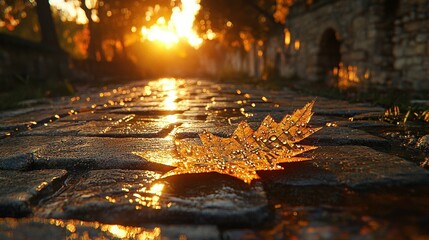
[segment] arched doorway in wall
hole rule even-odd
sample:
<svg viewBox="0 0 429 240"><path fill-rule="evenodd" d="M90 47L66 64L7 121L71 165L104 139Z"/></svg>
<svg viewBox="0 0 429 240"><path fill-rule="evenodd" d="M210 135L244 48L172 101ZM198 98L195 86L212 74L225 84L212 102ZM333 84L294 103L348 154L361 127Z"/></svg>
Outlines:
<svg viewBox="0 0 429 240"><path fill-rule="evenodd" d="M330 84L331 76L332 71L334 68L339 66L341 59L340 46L341 44L337 36L337 32L331 28L327 28L323 33L319 45L319 50L317 63L318 65L318 78L323 81L329 81L326 83Z"/></svg>

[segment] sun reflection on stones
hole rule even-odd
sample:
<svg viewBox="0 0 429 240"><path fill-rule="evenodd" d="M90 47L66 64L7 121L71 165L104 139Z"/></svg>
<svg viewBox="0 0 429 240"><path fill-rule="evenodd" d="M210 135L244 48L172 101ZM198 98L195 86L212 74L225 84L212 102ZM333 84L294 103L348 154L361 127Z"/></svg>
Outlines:
<svg viewBox="0 0 429 240"><path fill-rule="evenodd" d="M112 204L131 204L135 210L141 210L147 208L159 210L162 208L167 208L171 206L167 201L163 201L162 197L165 186L165 183L153 182L150 184L123 184L120 194L113 192L103 198L107 201Z"/></svg>
<svg viewBox="0 0 429 240"><path fill-rule="evenodd" d="M129 226L112 224L108 224L97 222L89 222L77 220L44 219L38 218L23 218L19 219L9 218L2 218L0 221L0 238L3 239L68 239L72 240L77 239L134 239L138 240L161 239L219 239L220 234L215 226L205 225L164 225L154 224L134 226Z"/></svg>
<svg viewBox="0 0 429 240"><path fill-rule="evenodd" d="M165 110L177 110L178 108L178 106L176 102L177 97L177 93L175 91L171 91L167 93L167 97L165 99L163 103L163 108L164 106Z"/></svg>
<svg viewBox="0 0 429 240"><path fill-rule="evenodd" d="M64 239L109 239L113 238L128 239L159 239L161 236L161 228L159 227L148 228L116 225L104 224L96 222L86 222L70 220L71 221L66 221L55 219L45 220L39 219L41 220L36 219L34 220L26 220L20 222L21 225L25 225L27 221L30 223L32 222L37 222L55 226L67 230L65 233L67 237ZM12 227L17 227L18 225L18 221L14 219L7 219L8 225Z"/></svg>
<svg viewBox="0 0 429 240"><path fill-rule="evenodd" d="M161 183L154 183L150 188L144 187L137 191L139 193L135 193L131 196L135 197L132 199L130 199L130 202L135 202L139 204L140 204L140 206L136 206L136 210L142 209L142 207L146 207L156 209L161 209L160 197L161 197L165 184ZM150 194L147 197L146 194Z"/></svg>
<svg viewBox="0 0 429 240"><path fill-rule="evenodd" d="M133 152L133 154L134 154L141 157L145 159L150 159L152 163L153 162L169 166L176 166L180 160L180 159L175 150L162 150L164 151L155 150L151 151L147 150L149 151L137 152Z"/></svg>
<svg viewBox="0 0 429 240"><path fill-rule="evenodd" d="M164 120L169 123L172 124L177 123L178 121L178 116L174 114L172 115L168 115L163 118L163 120Z"/></svg>
<svg viewBox="0 0 429 240"><path fill-rule="evenodd" d="M129 227L117 225L111 225L107 227L107 231L116 237L123 239L125 238L142 239L158 239L159 236L160 238L161 233L161 229L157 227L156 227L151 230L143 230L143 228L137 227Z"/></svg>

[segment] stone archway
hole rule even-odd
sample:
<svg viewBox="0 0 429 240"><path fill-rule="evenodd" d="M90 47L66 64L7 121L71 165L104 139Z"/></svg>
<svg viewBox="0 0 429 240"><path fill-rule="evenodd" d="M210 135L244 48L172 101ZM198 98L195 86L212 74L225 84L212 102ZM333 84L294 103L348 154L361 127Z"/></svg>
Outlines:
<svg viewBox="0 0 429 240"><path fill-rule="evenodd" d="M337 32L331 28L327 28L323 33L319 45L319 50L317 58L318 68L318 78L323 81L329 80L328 77L334 68L339 66L341 59L340 46L341 44L337 36Z"/></svg>

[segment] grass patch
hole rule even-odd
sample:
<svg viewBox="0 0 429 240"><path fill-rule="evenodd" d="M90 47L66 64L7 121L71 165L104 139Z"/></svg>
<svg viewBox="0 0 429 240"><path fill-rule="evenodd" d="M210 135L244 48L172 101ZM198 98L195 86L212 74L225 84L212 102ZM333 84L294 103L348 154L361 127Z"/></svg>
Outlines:
<svg viewBox="0 0 429 240"><path fill-rule="evenodd" d="M70 95L74 93L74 89L72 85L66 80L43 79L39 79L31 78L27 76L19 76L18 75L8 78L4 78L2 82L0 82L4 87L2 91L0 91L0 110L4 110L19 107L21 102L26 100L35 99L41 99L51 97L56 97Z"/></svg>

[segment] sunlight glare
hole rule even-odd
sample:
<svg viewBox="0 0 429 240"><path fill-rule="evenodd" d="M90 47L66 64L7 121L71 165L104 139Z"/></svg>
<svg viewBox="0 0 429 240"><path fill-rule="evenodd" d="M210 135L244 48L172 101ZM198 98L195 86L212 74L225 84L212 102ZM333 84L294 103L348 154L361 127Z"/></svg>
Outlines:
<svg viewBox="0 0 429 240"><path fill-rule="evenodd" d="M109 225L105 224L107 225L101 225L101 229L102 231L106 231L113 235L114 237L122 239L155 239L159 239L161 234L161 230L158 226L153 229L146 229L138 227L133 227L117 225Z"/></svg>
<svg viewBox="0 0 429 240"><path fill-rule="evenodd" d="M178 122L178 118L177 115L167 115L165 118L165 120L169 123L176 123Z"/></svg>
<svg viewBox="0 0 429 240"><path fill-rule="evenodd" d="M164 189L165 185L166 184L161 183L157 183L152 186L151 187L147 192L150 193L160 196L162 195L162 190Z"/></svg>
<svg viewBox="0 0 429 240"><path fill-rule="evenodd" d="M114 235L115 236L119 238L124 238L128 235L128 231L124 227L117 225L113 225L108 227L108 231Z"/></svg>
<svg viewBox="0 0 429 240"><path fill-rule="evenodd" d="M166 96L163 102L163 105L166 110L177 110L178 107L176 101L178 97L178 94L176 86L176 79L172 78L166 78L159 80L159 82L160 86L165 93L166 91Z"/></svg>
<svg viewBox="0 0 429 240"><path fill-rule="evenodd" d="M161 209L162 207L160 202L163 191L165 184L161 183L155 183L149 190L145 187L141 188L138 192L141 192L139 193L134 193L133 196L134 198L133 203L134 201L137 203L141 205L141 206L137 206L136 209L141 209L142 206L150 208L157 209ZM153 196L147 196L147 194L151 194Z"/></svg>
<svg viewBox="0 0 429 240"><path fill-rule="evenodd" d="M201 7L198 0L181 0L181 7L176 6L172 10L172 14L168 23L164 17L160 17L155 24L148 28L146 27L142 27L141 32L143 36L143 40L147 39L148 40L154 42L159 42L163 44L168 48L182 41L188 42L191 46L197 49L199 48L203 41L197 34L193 27L194 22L196 14L198 13Z"/></svg>
<svg viewBox="0 0 429 240"><path fill-rule="evenodd" d="M77 24L86 24L88 21L85 14L84 9L80 8L80 4L81 4L79 0L68 0L70 1L62 0L49 0L50 5L54 7L60 11L60 13L67 21L71 21L75 20Z"/></svg>

